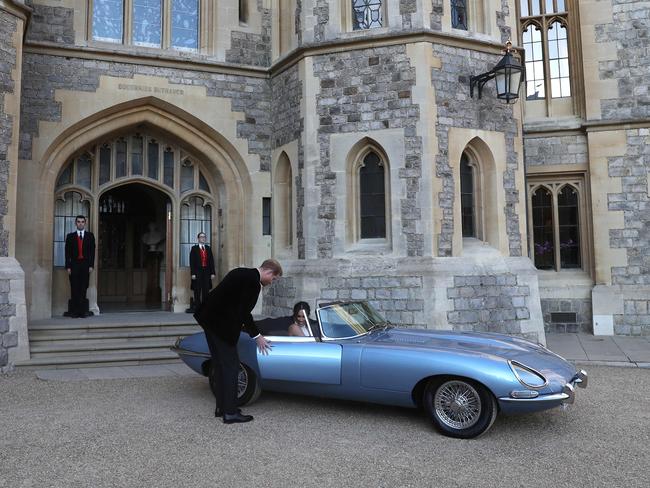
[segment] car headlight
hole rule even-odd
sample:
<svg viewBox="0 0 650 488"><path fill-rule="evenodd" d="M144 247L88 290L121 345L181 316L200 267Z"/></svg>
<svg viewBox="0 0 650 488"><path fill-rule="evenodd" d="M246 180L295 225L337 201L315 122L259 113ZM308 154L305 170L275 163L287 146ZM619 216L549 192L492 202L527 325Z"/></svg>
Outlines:
<svg viewBox="0 0 650 488"><path fill-rule="evenodd" d="M515 376L521 384L529 388L537 389L545 387L548 383L546 379L542 374L535 370L515 361L508 361L509 365Z"/></svg>

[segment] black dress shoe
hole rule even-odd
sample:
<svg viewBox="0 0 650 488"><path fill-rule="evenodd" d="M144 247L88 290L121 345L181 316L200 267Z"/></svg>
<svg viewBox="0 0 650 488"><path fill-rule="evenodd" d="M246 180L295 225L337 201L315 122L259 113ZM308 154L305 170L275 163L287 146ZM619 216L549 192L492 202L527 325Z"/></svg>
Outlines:
<svg viewBox="0 0 650 488"><path fill-rule="evenodd" d="M215 417L223 417L223 412L221 408L217 407L216 406L215 413ZM237 413L241 414L241 409L237 408L239 409L236 409Z"/></svg>
<svg viewBox="0 0 650 488"><path fill-rule="evenodd" d="M238 423L243 423L248 422L253 420L253 415L245 415L239 412L234 414L224 414L223 419L223 423L227 424Z"/></svg>

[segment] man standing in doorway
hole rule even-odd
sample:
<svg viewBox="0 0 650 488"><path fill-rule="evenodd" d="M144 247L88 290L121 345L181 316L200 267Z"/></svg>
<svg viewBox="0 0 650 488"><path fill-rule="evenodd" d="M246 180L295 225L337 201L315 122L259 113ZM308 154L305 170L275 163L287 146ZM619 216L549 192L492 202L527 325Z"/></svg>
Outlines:
<svg viewBox="0 0 650 488"><path fill-rule="evenodd" d="M95 256L95 240L93 234L85 229L86 221L86 217L82 215L78 215L75 220L76 231L70 233L66 236L65 247L65 265L69 276L71 288L71 299L69 303L68 315L72 317L85 317L90 315L86 294L89 283L89 273L93 271Z"/></svg>
<svg viewBox="0 0 650 488"><path fill-rule="evenodd" d="M200 231L197 237L198 243L192 247L190 251L191 287L194 293L194 299L193 306L189 311L193 312L199 308L200 304L204 302L212 286L212 281L215 277L215 268L213 255L210 246L206 244L206 234Z"/></svg>
<svg viewBox="0 0 650 488"><path fill-rule="evenodd" d="M242 328L255 340L260 353L267 355L272 345L259 332L253 320L251 313L257 301L262 287L269 285L283 274L280 263L273 259L266 259L259 268L237 268L229 272L219 284L208 294L207 298L193 315L204 330L212 358L211 363L217 390L215 417L223 417L223 422L227 424L248 422L254 419L252 415L243 415L237 407L238 375L240 363L238 354L237 345Z"/></svg>

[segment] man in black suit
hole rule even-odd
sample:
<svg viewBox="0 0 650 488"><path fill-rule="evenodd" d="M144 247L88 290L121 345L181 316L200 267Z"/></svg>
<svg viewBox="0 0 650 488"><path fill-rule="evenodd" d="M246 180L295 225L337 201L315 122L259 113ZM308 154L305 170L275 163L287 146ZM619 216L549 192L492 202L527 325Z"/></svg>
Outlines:
<svg viewBox="0 0 650 488"><path fill-rule="evenodd" d="M243 415L237 407L237 395L239 360L237 345L242 328L255 340L260 353L267 354L271 347L270 343L259 333L251 314L263 286L269 285L282 275L282 268L276 260L268 259L258 268L238 268L231 270L211 292L193 316L204 330L212 358L213 373L217 384L217 393L215 417L223 416L223 422L227 424L253 421L252 415Z"/></svg>
<svg viewBox="0 0 650 488"><path fill-rule="evenodd" d="M189 257L191 274L191 287L194 293L194 299L192 312L197 309L206 298L212 286L212 281L215 277L215 268L213 255L210 246L206 244L206 233L200 232L197 236L198 244L192 246Z"/></svg>
<svg viewBox="0 0 650 488"><path fill-rule="evenodd" d="M95 240L92 233L85 230L86 220L85 216L79 215L75 218L76 231L68 234L65 241L65 265L69 276L71 288L71 299L69 305L68 315L72 317L84 317L89 315L88 305L86 294L89 283L89 273L93 271L95 255Z"/></svg>

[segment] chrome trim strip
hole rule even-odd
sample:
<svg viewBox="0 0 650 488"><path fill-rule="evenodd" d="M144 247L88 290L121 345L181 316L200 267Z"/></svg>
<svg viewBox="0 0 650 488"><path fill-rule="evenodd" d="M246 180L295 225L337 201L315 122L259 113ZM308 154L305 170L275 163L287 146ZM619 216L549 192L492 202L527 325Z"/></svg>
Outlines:
<svg viewBox="0 0 650 488"><path fill-rule="evenodd" d="M193 357L200 357L210 359L211 355L208 353L200 353L192 351L187 350L176 346L176 345L170 347L170 350L174 352L179 355L183 355Z"/></svg>
<svg viewBox="0 0 650 488"><path fill-rule="evenodd" d="M521 398L502 397L497 400L508 403L540 403L549 402L564 401L568 399L569 395L565 393L555 393L557 394L546 395L534 398L527 399Z"/></svg>
<svg viewBox="0 0 650 488"><path fill-rule="evenodd" d="M508 364L511 370L519 382L526 387L532 389L537 390L545 388L549 384L547 379L542 373L517 361L512 360L508 360ZM540 386L536 386L528 384L521 379L517 373L514 365L522 368L528 370L537 375L544 380L544 384Z"/></svg>

